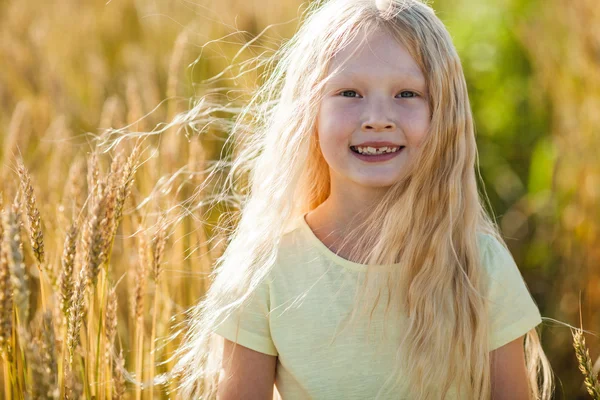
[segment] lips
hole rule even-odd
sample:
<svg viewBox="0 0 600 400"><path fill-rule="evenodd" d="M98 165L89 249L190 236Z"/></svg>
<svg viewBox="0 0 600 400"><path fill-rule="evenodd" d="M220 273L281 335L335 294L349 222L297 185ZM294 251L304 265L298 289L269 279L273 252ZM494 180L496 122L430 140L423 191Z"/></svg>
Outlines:
<svg viewBox="0 0 600 400"><path fill-rule="evenodd" d="M351 147L372 147L376 148L385 147L399 147L403 146L403 145L391 142L383 141L367 141L369 142L365 142L357 144L352 145Z"/></svg>
<svg viewBox="0 0 600 400"><path fill-rule="evenodd" d="M371 163L378 163L387 161L399 156L404 153L404 146L402 146L395 152L388 153L370 154L362 154L355 151L351 150L351 154L355 157L364 162Z"/></svg>
<svg viewBox="0 0 600 400"><path fill-rule="evenodd" d="M397 150L399 151L406 147L405 146L399 145L394 145L376 146L365 146L362 145L358 146L350 146L350 149L355 153L360 154L362 154L358 152L357 147L371 147L375 148L386 147L390 148L391 147L396 147L400 148Z"/></svg>

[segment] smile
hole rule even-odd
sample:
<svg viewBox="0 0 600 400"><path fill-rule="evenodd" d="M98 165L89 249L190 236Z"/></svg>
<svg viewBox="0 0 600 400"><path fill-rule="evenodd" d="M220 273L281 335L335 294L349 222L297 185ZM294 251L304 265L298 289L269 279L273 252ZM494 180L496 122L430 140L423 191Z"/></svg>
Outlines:
<svg viewBox="0 0 600 400"><path fill-rule="evenodd" d="M372 154L366 153L360 153L353 145L350 148L351 153L360 160L368 162L381 162L389 160L396 157L404 151L405 146L398 147L396 151L375 153L369 152Z"/></svg>

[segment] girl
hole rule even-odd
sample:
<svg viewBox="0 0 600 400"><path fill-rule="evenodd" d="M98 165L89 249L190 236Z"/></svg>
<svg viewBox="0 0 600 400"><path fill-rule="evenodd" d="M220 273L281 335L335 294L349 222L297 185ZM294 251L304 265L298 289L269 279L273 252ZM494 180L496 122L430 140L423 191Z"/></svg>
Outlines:
<svg viewBox="0 0 600 400"><path fill-rule="evenodd" d="M416 0L332 0L325 3L314 2L297 34L276 53L277 65L236 122L232 134L239 145L229 182L237 182L236 173L247 171L247 186L242 188L243 204L226 250L217 263L209 291L195 309L176 369L181 398L272 399L275 390L284 399L507 399L550 398L552 390L551 372L535 329L542 319L510 254L478 195L475 171L476 147L472 117L461 64L448 32L429 6Z"/></svg>

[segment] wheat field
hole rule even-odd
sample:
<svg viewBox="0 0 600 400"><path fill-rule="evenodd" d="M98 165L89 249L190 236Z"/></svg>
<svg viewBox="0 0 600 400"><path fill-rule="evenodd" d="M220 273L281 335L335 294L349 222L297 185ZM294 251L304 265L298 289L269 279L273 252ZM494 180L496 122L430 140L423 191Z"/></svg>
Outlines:
<svg viewBox="0 0 600 400"><path fill-rule="evenodd" d="M58 0L49 8L32 1L0 1L0 212L0 397L8 399L48 398L147 399L173 398L176 382L163 378L175 363L171 358L185 328L185 311L206 293L214 260L222 254L227 238L216 229L239 204L235 195L223 199L216 196L222 177L218 168L232 150L226 143L228 119L263 77L265 59L296 30L303 2L266 0L205 2L133 0L92 1ZM452 34L464 64L478 130L482 173L499 221L542 315L598 332L600 325L600 166L597 150L600 146L600 14L594 0L496 1L487 3L465 0L459 2L439 1L432 4ZM541 338L559 382L556 399L600 398L598 342L594 334L584 337L582 332L544 325ZM187 109L203 106L202 99L226 99L227 108L210 108L193 122L180 118ZM159 380L154 388L131 383Z"/></svg>

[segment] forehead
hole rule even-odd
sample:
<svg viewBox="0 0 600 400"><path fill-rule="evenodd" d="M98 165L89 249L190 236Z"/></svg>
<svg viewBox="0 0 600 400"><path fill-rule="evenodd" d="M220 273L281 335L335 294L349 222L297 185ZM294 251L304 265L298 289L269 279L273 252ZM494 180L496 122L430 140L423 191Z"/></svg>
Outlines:
<svg viewBox="0 0 600 400"><path fill-rule="evenodd" d="M331 78L350 78L367 75L373 75L380 78L401 76L424 82L425 78L417 62L413 59L408 50L403 44L387 33L379 30L366 34L362 32L358 33L356 38L347 46L341 50L332 58L329 69L332 73Z"/></svg>

